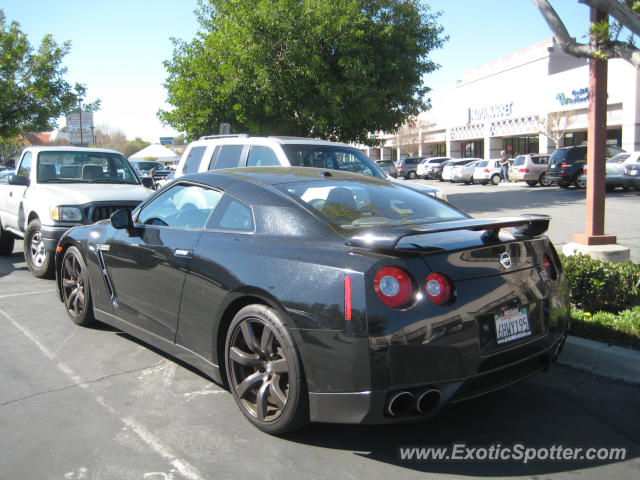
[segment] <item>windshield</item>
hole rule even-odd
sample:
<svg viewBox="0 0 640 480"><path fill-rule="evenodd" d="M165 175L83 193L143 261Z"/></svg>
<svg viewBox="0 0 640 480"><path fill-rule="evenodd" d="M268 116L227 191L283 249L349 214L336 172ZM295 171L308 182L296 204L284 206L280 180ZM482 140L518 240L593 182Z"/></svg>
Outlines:
<svg viewBox="0 0 640 480"><path fill-rule="evenodd" d="M53 152L40 152L37 173L37 179L39 183L105 183L128 184L139 184L139 181L126 159L121 154L104 152L91 152L53 151Z"/></svg>
<svg viewBox="0 0 640 480"><path fill-rule="evenodd" d="M400 226L433 223L467 218L463 213L431 197L401 186L384 182L363 183L336 180L285 184L275 186L287 195L317 213L333 226L342 230L355 230L383 226Z"/></svg>
<svg viewBox="0 0 640 480"><path fill-rule="evenodd" d="M338 146L305 144L284 144L283 148L292 166L300 166L322 168L347 171L382 178L388 178L365 154L354 148Z"/></svg>
<svg viewBox="0 0 640 480"><path fill-rule="evenodd" d="M617 164L624 163L625 160L630 157L630 154L626 153L620 153L611 158L607 160L607 163Z"/></svg>
<svg viewBox="0 0 640 480"><path fill-rule="evenodd" d="M144 161L142 162L136 162L133 164L136 169L140 171L149 171L152 169L160 170L164 168L163 164L159 162Z"/></svg>

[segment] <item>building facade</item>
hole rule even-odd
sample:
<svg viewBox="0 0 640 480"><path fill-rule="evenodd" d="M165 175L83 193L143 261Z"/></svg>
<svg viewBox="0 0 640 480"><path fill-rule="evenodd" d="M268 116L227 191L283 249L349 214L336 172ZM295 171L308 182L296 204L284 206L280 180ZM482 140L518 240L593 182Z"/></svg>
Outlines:
<svg viewBox="0 0 640 480"><path fill-rule="evenodd" d="M378 135L385 141L384 146L377 148L361 147L373 159L396 159L409 156L436 156L497 158L503 148L511 156L528 153L550 153L557 147L586 143L589 77L587 60L576 58L562 52L551 38L504 57L466 72L456 85L443 91L433 92L431 110L419 114L416 125L405 126L395 135ZM631 65L620 58L608 61L608 89L607 142L631 151L640 150L640 73Z"/></svg>

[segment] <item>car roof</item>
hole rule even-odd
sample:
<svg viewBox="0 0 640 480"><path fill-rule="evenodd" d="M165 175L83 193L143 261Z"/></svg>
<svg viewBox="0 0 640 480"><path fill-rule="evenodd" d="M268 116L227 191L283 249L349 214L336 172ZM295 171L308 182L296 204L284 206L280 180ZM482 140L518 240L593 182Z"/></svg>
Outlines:
<svg viewBox="0 0 640 480"><path fill-rule="evenodd" d="M44 151L55 151L78 152L101 153L116 153L122 155L122 153L115 150L87 147L65 146L30 146L24 148L37 153Z"/></svg>
<svg viewBox="0 0 640 480"><path fill-rule="evenodd" d="M270 143L282 145L293 144L303 144L323 146L338 146L356 149L356 147L344 143L336 142L320 139L304 137L276 136L257 136L253 137L245 134L237 134L239 135L205 136L193 141L188 144L194 146L214 144L236 144L240 143L249 145L254 144L259 144Z"/></svg>
<svg viewBox="0 0 640 480"><path fill-rule="evenodd" d="M322 181L323 179L351 181L366 184L396 184L384 178L369 176L351 172L336 170L307 167L293 167L277 166L275 167L243 167L210 171L190 174L182 176L179 180L194 181L214 185L218 184L225 178L248 181L255 184L271 185L317 181Z"/></svg>

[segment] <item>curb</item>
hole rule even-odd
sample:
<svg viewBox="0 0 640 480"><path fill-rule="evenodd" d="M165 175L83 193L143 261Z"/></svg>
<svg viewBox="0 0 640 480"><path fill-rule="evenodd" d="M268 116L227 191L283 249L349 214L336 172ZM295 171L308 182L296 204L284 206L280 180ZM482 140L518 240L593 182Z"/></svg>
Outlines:
<svg viewBox="0 0 640 480"><path fill-rule="evenodd" d="M557 360L559 364L568 366L596 375L615 380L619 380L640 386L640 351L614 346L610 346L604 343L572 336L568 336L563 348Z"/></svg>

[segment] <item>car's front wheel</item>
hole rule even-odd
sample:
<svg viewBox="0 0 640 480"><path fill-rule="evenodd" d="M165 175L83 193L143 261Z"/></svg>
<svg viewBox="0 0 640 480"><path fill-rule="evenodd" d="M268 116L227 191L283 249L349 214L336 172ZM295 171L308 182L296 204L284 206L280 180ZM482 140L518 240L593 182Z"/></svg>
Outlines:
<svg viewBox="0 0 640 480"><path fill-rule="evenodd" d="M40 219L35 218L27 226L24 238L24 252L27 265L33 275L40 278L52 278L54 271L54 262L52 253L46 249L42 235Z"/></svg>
<svg viewBox="0 0 640 480"><path fill-rule="evenodd" d="M307 423L309 419L306 387L298 352L290 335L276 311L263 305L249 305L238 312L230 324L226 339L225 350L226 374L230 389L237 404L247 419L260 430L272 434L280 434L290 431Z"/></svg>
<svg viewBox="0 0 640 480"><path fill-rule="evenodd" d="M81 326L87 326L93 324L95 321L93 309L91 292L85 263L80 252L77 248L72 246L68 248L64 255L60 271L60 279L61 289L65 306L69 317L73 322Z"/></svg>

